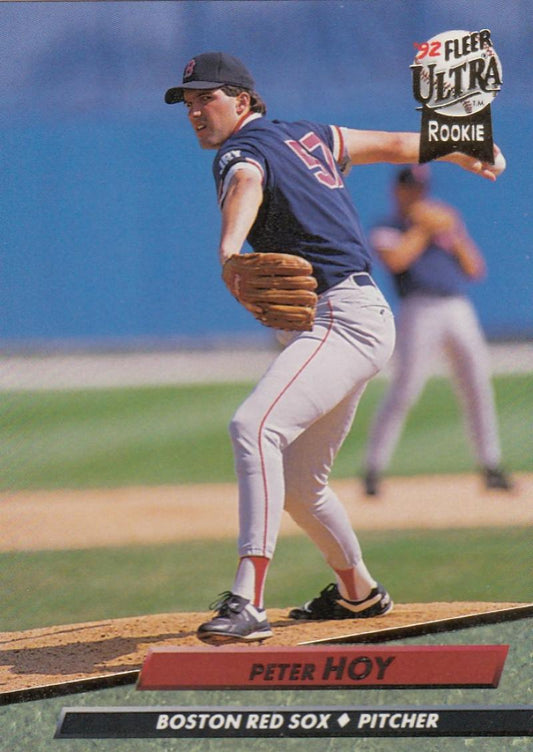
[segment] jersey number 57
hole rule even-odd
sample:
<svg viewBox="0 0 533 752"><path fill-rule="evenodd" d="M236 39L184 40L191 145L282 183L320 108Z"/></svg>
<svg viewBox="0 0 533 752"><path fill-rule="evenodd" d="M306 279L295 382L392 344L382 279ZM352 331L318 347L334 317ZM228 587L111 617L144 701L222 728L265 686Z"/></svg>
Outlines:
<svg viewBox="0 0 533 752"><path fill-rule="evenodd" d="M284 142L305 164L319 182L329 188L334 189L343 187L343 182L337 170L335 162L332 153L325 143L312 130L298 141L290 139ZM325 164L314 156L311 153L318 149L321 151Z"/></svg>

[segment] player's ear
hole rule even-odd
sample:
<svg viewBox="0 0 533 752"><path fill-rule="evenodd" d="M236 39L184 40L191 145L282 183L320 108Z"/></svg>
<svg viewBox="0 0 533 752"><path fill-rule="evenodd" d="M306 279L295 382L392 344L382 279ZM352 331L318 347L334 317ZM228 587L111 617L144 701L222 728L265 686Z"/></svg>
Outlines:
<svg viewBox="0 0 533 752"><path fill-rule="evenodd" d="M237 103L236 106L237 114L240 115L245 114L246 110L250 108L251 104L251 100L250 93L246 91L240 91L236 98Z"/></svg>

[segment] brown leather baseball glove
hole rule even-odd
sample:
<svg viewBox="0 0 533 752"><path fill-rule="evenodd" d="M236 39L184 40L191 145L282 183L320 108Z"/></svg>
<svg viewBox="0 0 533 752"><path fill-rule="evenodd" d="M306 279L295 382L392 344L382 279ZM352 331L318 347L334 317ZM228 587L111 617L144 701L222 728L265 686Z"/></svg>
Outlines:
<svg viewBox="0 0 533 752"><path fill-rule="evenodd" d="M256 319L266 326L284 330L312 330L317 302L317 296L314 291L317 286L316 280L312 275L312 265L300 256L283 253L249 253L233 255L224 263L222 273L223 280L234 297L254 315Z"/></svg>

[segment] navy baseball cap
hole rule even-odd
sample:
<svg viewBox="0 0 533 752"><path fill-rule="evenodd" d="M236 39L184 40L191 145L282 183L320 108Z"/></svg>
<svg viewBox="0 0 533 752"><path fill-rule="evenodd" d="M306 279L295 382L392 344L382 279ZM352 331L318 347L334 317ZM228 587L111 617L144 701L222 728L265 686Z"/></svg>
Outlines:
<svg viewBox="0 0 533 752"><path fill-rule="evenodd" d="M412 166L406 167L399 170L396 175L396 183L402 185L427 187L429 183L430 177L429 167L426 165L414 165Z"/></svg>
<svg viewBox="0 0 533 752"><path fill-rule="evenodd" d="M222 52L207 52L194 57L185 66L182 85L168 89L165 95L165 103L170 104L182 102L185 89L215 89L227 85L232 85L253 90L255 85L254 81L248 70L240 60Z"/></svg>

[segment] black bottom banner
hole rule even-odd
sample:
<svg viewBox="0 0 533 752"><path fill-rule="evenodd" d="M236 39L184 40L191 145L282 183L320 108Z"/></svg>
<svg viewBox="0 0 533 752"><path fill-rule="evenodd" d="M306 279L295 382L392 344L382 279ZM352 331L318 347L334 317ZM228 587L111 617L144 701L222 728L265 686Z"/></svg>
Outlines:
<svg viewBox="0 0 533 752"><path fill-rule="evenodd" d="M272 707L245 708L241 707L187 707L128 707L63 708L59 719L55 738L247 738L268 737L272 738L375 737L450 737L533 736L533 706L441 707L300 707L291 709Z"/></svg>

